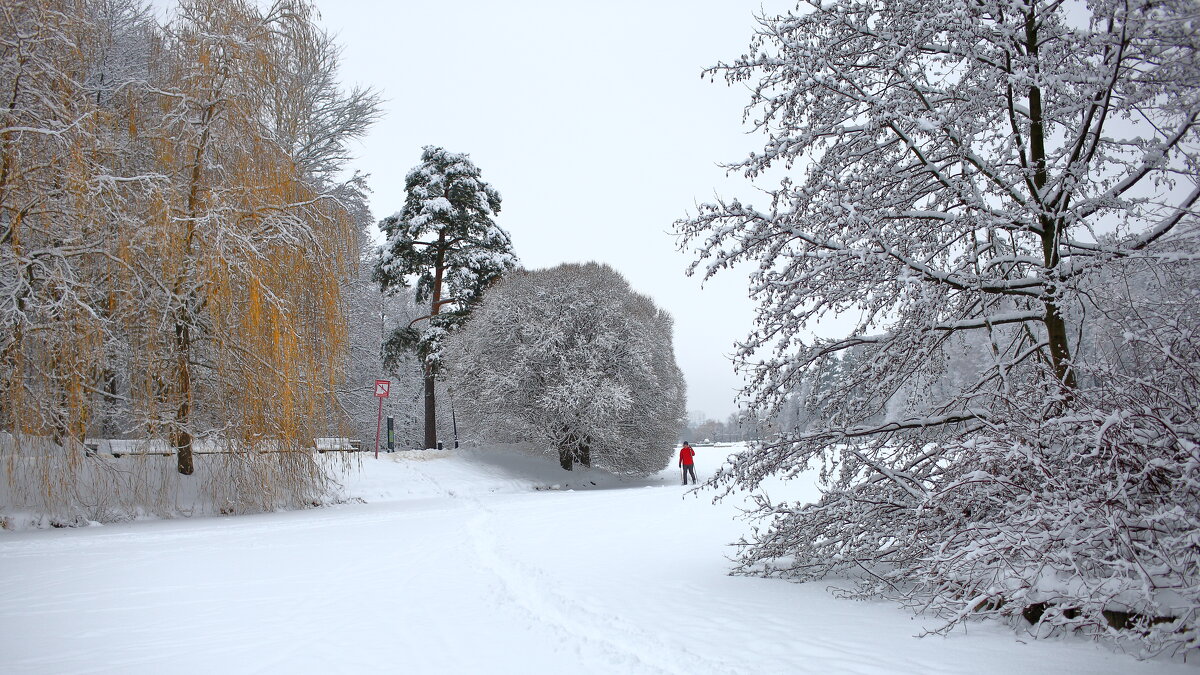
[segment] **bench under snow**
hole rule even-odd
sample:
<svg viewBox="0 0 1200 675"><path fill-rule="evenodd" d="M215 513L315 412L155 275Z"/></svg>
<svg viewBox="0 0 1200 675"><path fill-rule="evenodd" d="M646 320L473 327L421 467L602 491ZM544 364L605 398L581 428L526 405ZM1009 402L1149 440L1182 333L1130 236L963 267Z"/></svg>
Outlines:
<svg viewBox="0 0 1200 675"><path fill-rule="evenodd" d="M171 456L175 454L175 449L162 439L145 440L88 439L85 445L88 455L107 454L116 457L131 455L143 456L147 455L162 456ZM332 437L328 438L313 438L314 444L310 449L321 453L330 452L355 452L361 450L362 444L358 439ZM198 455L226 453L226 451L210 441L198 441L193 444L193 452Z"/></svg>
<svg viewBox="0 0 1200 675"><path fill-rule="evenodd" d="M330 451L351 452L360 451L362 445L361 441L357 439L341 438L314 438L316 451L323 453Z"/></svg>

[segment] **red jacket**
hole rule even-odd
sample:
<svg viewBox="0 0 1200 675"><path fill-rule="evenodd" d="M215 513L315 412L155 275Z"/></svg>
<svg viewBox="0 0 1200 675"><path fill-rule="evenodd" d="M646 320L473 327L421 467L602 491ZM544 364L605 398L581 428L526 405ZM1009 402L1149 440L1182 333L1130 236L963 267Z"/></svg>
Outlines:
<svg viewBox="0 0 1200 675"><path fill-rule="evenodd" d="M695 454L694 450L689 446L686 445L681 449L679 462L681 466L683 465L693 465L693 458Z"/></svg>

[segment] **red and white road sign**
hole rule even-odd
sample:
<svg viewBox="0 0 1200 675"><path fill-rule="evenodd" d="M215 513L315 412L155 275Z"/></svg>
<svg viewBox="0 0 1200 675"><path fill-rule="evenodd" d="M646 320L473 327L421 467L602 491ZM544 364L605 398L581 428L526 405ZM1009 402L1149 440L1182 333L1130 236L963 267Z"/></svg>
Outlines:
<svg viewBox="0 0 1200 675"><path fill-rule="evenodd" d="M390 380L375 380L375 396L381 398L389 397L390 385Z"/></svg>

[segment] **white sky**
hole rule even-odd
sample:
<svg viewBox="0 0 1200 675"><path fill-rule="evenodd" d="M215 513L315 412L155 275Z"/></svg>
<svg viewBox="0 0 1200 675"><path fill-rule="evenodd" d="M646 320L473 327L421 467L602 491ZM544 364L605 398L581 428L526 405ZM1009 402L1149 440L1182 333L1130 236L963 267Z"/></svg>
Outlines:
<svg viewBox="0 0 1200 675"><path fill-rule="evenodd" d="M419 161L420 148L428 144L470 154L486 180L501 192L504 207L496 221L511 233L515 251L529 269L593 260L611 265L675 317L675 352L688 382L688 409L720 420L735 411L735 394L740 385L729 359L735 341L749 334L753 313L744 273L725 273L704 285L684 273L693 256L677 251L670 225L701 202L748 191L741 178L728 178L716 163L736 161L760 146L759 138L745 135L740 117L748 92L700 78L702 68L742 55L753 33L756 13L786 10L792 2L615 0L601 3L556 3L527 0L452 0L440 2L345 0L317 0L323 23L343 45L342 81L376 88L385 100L385 115L362 144L353 167L371 174L372 209L376 219L395 213L403 202L403 175Z"/></svg>

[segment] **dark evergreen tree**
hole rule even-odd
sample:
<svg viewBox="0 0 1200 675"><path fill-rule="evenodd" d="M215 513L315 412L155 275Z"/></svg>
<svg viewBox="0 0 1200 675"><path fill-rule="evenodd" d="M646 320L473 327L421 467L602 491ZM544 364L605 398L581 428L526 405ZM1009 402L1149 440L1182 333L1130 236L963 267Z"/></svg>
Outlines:
<svg viewBox="0 0 1200 675"><path fill-rule="evenodd" d="M480 172L466 154L454 154L434 145L424 147L420 163L406 175L406 201L401 211L379 222L388 240L381 249L372 277L387 293L414 282L418 305L428 304L429 312L394 330L385 340L383 347L385 364L392 368L403 353L416 352L422 364L424 380L425 448L437 446L435 387L442 338L463 321L484 290L517 264L508 233L495 224L492 217L500 211L501 195L480 178Z"/></svg>

